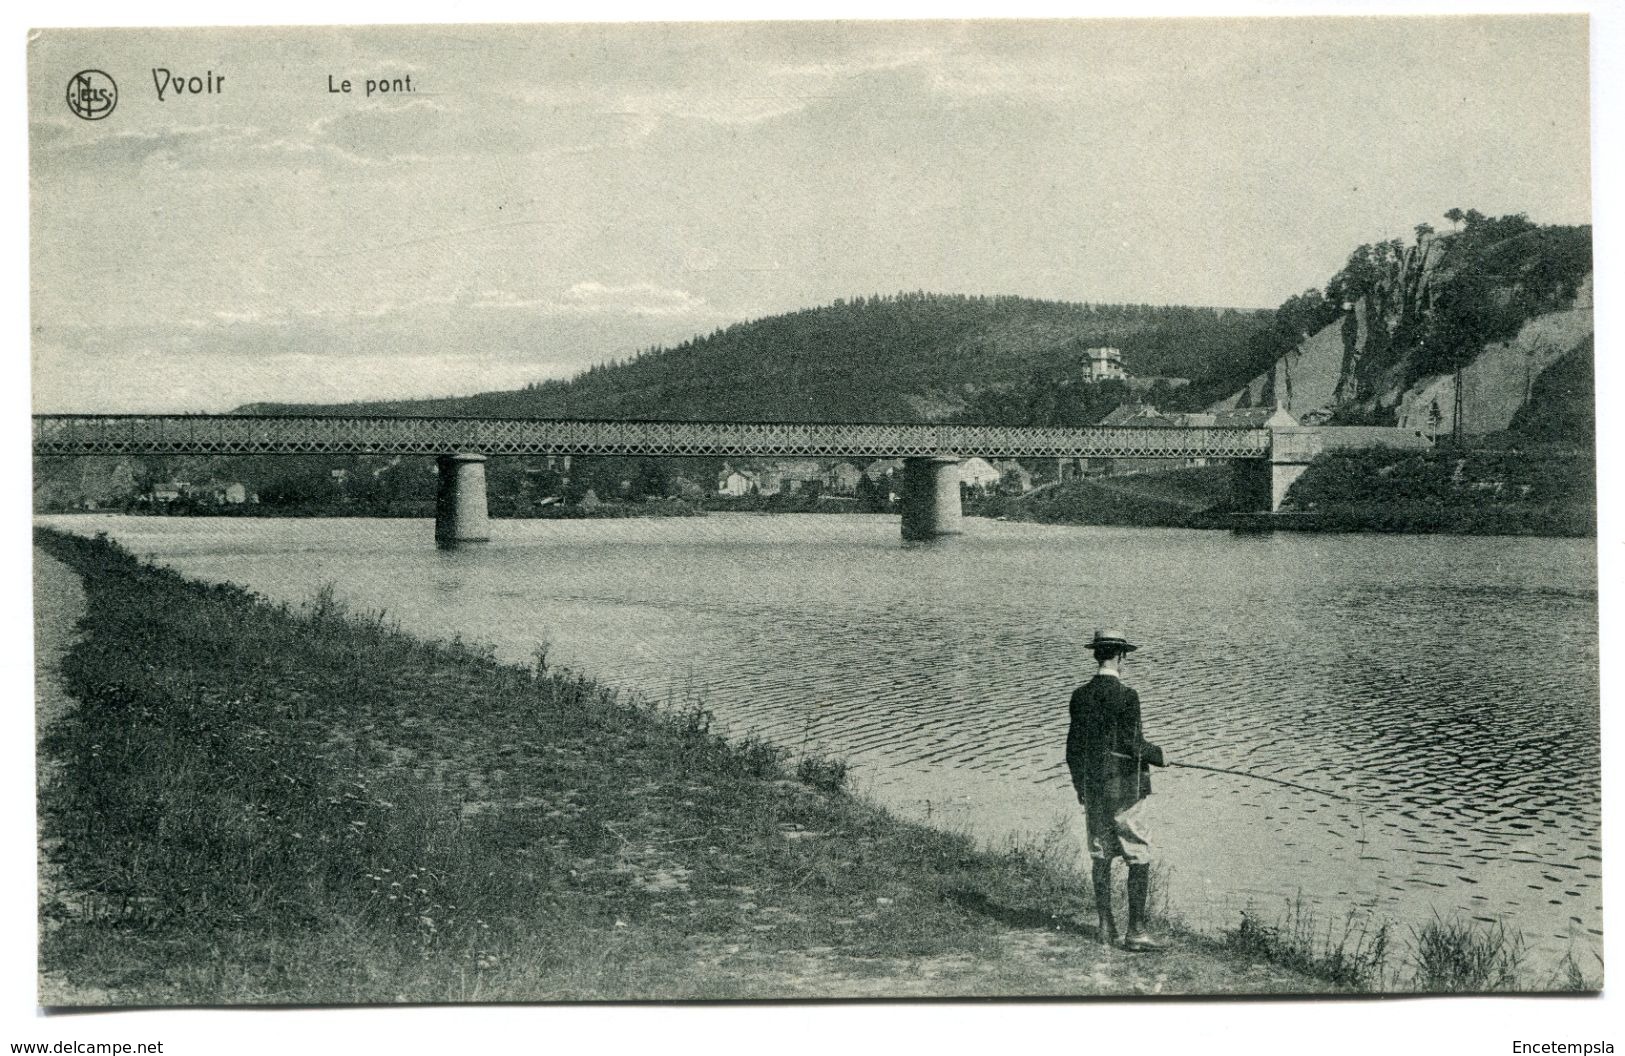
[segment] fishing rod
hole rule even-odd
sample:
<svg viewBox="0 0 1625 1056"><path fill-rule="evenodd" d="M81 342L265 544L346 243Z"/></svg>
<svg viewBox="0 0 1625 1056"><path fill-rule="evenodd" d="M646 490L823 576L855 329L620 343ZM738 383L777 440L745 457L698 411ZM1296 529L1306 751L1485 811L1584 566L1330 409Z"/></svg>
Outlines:
<svg viewBox="0 0 1625 1056"><path fill-rule="evenodd" d="M1229 769L1199 764L1176 762L1167 762L1167 766L1194 769L1247 778L1254 780L1268 782L1346 802L1355 802L1349 797L1280 779L1239 770Z"/></svg>

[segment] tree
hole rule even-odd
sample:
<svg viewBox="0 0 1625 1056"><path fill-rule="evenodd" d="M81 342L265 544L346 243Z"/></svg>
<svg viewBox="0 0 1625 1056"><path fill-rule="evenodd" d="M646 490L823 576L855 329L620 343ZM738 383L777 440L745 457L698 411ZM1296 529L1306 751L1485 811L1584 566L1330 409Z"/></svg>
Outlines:
<svg viewBox="0 0 1625 1056"><path fill-rule="evenodd" d="M1451 222L1458 229L1466 215L1462 209L1453 207L1444 214L1445 218Z"/></svg>
<svg viewBox="0 0 1625 1056"><path fill-rule="evenodd" d="M1418 244L1427 236L1432 235L1435 231L1432 225L1426 222L1423 222L1416 225L1414 230Z"/></svg>
<svg viewBox="0 0 1625 1056"><path fill-rule="evenodd" d="M663 496L668 488L671 475L666 460L659 458L642 458L637 461L632 480L631 497L638 499Z"/></svg>
<svg viewBox="0 0 1625 1056"><path fill-rule="evenodd" d="M1320 290L1311 288L1290 297L1277 309L1275 317L1275 328L1296 342L1318 331L1336 318L1340 311L1340 305L1331 304Z"/></svg>

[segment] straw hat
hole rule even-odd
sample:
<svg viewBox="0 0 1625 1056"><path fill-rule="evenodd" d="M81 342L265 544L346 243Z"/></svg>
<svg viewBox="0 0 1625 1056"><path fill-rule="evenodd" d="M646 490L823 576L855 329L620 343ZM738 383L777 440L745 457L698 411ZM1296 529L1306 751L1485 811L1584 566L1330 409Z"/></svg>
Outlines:
<svg viewBox="0 0 1625 1056"><path fill-rule="evenodd" d="M1130 643L1119 629L1109 627L1096 629L1093 640L1087 646L1092 649L1100 647L1115 647L1125 652L1134 651L1138 647Z"/></svg>

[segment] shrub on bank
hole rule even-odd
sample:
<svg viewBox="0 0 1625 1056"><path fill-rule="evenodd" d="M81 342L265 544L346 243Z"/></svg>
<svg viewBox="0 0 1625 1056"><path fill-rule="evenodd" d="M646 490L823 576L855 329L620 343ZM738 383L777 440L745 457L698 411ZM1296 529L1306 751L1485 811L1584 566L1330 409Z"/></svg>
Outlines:
<svg viewBox="0 0 1625 1056"><path fill-rule="evenodd" d="M1299 895L1274 920L1252 908L1244 912L1238 926L1225 934L1226 945L1239 952L1294 968L1356 990L1470 993L1511 992L1536 988L1591 993L1601 989L1600 979L1589 977L1571 952L1550 980L1531 979L1527 968L1523 936L1502 923L1436 915L1424 925L1411 928L1403 949L1396 949L1392 927L1358 910L1350 910L1340 919L1319 917Z"/></svg>
<svg viewBox="0 0 1625 1056"><path fill-rule="evenodd" d="M996 497L977 510L987 515L1045 523L1158 527L1214 527L1230 500L1230 471L1228 466L1205 466L1086 478L1065 483L1018 498Z"/></svg>
<svg viewBox="0 0 1625 1056"><path fill-rule="evenodd" d="M1481 926L1469 921L1436 916L1421 927L1412 929L1413 953L1417 989L1444 992L1483 992L1517 990L1521 979L1525 950L1521 935L1509 931L1500 923Z"/></svg>
<svg viewBox="0 0 1625 1056"><path fill-rule="evenodd" d="M1384 448L1352 449L1322 454L1291 487L1282 510L1316 514L1309 526L1324 530L1583 536L1595 534L1594 463L1588 451L1553 445L1483 448L1446 446L1402 452Z"/></svg>

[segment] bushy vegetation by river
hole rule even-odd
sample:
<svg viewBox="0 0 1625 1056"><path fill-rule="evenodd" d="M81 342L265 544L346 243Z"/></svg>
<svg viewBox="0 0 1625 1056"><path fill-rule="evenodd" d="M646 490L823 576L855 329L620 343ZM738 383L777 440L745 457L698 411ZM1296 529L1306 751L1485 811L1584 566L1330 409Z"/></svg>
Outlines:
<svg viewBox="0 0 1625 1056"><path fill-rule="evenodd" d="M1230 470L1228 466L1207 466L1081 479L1047 488L1024 497L993 496L971 504L970 512L1045 523L1158 527L1215 527L1228 525L1221 517L1230 500Z"/></svg>
<svg viewBox="0 0 1625 1056"><path fill-rule="evenodd" d="M1442 446L1428 450L1402 452L1379 448L1331 452L1319 458L1290 489L1283 510L1309 515L1298 526L1325 530L1579 536L1595 535L1594 463L1590 451L1569 445L1519 443L1511 437L1474 447Z"/></svg>
<svg viewBox="0 0 1625 1056"><path fill-rule="evenodd" d="M1566 443L1539 443L1509 434L1466 447L1441 446L1430 450L1356 449L1327 453L1316 460L1290 489L1280 517L1257 516L1257 523L1278 530L1531 535L1583 537L1595 534L1594 460L1589 449ZM1230 528L1233 524L1228 464L1083 479L1045 488L1025 497L987 496L966 501L968 514L1050 523L1158 527Z"/></svg>

